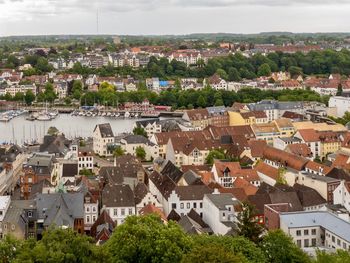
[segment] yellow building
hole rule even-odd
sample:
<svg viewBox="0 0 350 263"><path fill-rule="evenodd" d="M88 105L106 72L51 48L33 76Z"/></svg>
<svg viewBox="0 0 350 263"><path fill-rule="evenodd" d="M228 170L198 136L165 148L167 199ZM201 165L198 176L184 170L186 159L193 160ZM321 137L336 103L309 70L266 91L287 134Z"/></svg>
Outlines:
<svg viewBox="0 0 350 263"><path fill-rule="evenodd" d="M238 112L230 111L229 114L229 125L232 126L238 126L247 125L258 124L267 123L268 119L265 113L266 112L260 111L242 112Z"/></svg>
<svg viewBox="0 0 350 263"><path fill-rule="evenodd" d="M263 140L267 142L267 144L268 144L272 145L274 139L279 137L282 135L281 134L275 122L270 122L272 123L256 124L251 125L251 127L255 135L257 140Z"/></svg>
<svg viewBox="0 0 350 263"><path fill-rule="evenodd" d="M296 131L300 130L309 129L313 129L317 131L332 131L334 132L347 131L347 130L343 125L339 124L334 124L320 123L316 123L309 121L305 121L307 122L294 122L293 125Z"/></svg>
<svg viewBox="0 0 350 263"><path fill-rule="evenodd" d="M280 132L280 137L291 137L295 133L295 129L293 125L293 124L290 119L285 118L281 118L274 121L278 128Z"/></svg>

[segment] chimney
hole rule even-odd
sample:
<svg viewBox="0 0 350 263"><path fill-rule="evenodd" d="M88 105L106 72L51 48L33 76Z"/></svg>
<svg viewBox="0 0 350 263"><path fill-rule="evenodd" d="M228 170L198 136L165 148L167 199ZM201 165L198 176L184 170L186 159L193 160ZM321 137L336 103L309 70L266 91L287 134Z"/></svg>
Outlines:
<svg viewBox="0 0 350 263"><path fill-rule="evenodd" d="M220 194L219 190L217 189L219 188L215 188L213 194Z"/></svg>

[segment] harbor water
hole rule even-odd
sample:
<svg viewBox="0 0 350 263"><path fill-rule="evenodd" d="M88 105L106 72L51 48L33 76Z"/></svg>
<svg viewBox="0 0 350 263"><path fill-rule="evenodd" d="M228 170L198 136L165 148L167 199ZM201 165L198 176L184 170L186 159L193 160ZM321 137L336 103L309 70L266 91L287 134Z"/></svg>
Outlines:
<svg viewBox="0 0 350 263"><path fill-rule="evenodd" d="M7 122L0 122L0 143L10 142L14 142L18 144L24 144L22 143L41 139L46 134L49 127L53 126L65 134L67 138L74 138L79 136L84 137L92 137L94 127L98 124L106 123L110 123L114 133L118 134L132 131L134 124L138 119L132 118L127 119L111 117L98 117L72 116L69 114L59 114L56 118L49 121L29 121L25 119L29 116L25 114L14 118Z"/></svg>

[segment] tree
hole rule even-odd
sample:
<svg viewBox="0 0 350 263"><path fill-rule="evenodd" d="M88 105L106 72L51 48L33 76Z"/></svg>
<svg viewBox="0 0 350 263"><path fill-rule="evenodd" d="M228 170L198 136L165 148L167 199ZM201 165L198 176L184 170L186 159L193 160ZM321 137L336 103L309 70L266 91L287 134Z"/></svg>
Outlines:
<svg viewBox="0 0 350 263"><path fill-rule="evenodd" d="M221 160L226 159L226 155L224 151L225 150L219 149L213 149L215 150L211 150L206 158L206 164L212 165L213 164L215 159Z"/></svg>
<svg viewBox="0 0 350 263"><path fill-rule="evenodd" d="M22 243L9 235L6 235L2 241L1 239L0 246L0 261L4 263L8 263L13 262L13 261L17 256L19 252L22 245Z"/></svg>
<svg viewBox="0 0 350 263"><path fill-rule="evenodd" d="M44 97L45 101L52 102L57 98L57 96L54 90L54 88L52 84L51 83L47 83L45 86Z"/></svg>
<svg viewBox="0 0 350 263"><path fill-rule="evenodd" d="M29 106L33 104L31 103L35 100L35 96L34 94L31 90L27 90L25 94L24 99L27 105L29 105Z"/></svg>
<svg viewBox="0 0 350 263"><path fill-rule="evenodd" d="M337 90L336 96L342 96L343 92L342 85L343 84L339 83Z"/></svg>
<svg viewBox="0 0 350 263"><path fill-rule="evenodd" d="M197 100L197 105L198 107L202 107L202 108L206 107L207 102L206 101L203 95L200 95Z"/></svg>
<svg viewBox="0 0 350 263"><path fill-rule="evenodd" d="M269 64L265 63L261 65L258 69L258 76L270 76L271 74L271 69Z"/></svg>
<svg viewBox="0 0 350 263"><path fill-rule="evenodd" d="M285 178L286 170L284 167L280 167L278 170L278 176L276 182L276 183L281 184L287 184L287 182Z"/></svg>
<svg viewBox="0 0 350 263"><path fill-rule="evenodd" d="M125 153L124 148L123 150L121 146L117 146L113 152L113 156L116 157L123 156Z"/></svg>
<svg viewBox="0 0 350 263"><path fill-rule="evenodd" d="M306 262L311 262L310 258L293 242L292 238L288 236L281 230L275 230L277 231L272 231L267 234L263 239L260 246L261 246L262 250L265 254L269 261L270 262L283 263Z"/></svg>
<svg viewBox="0 0 350 263"><path fill-rule="evenodd" d="M145 160L146 156L146 154L145 150L142 146L138 146L135 150L136 157L140 159L141 160Z"/></svg>
<svg viewBox="0 0 350 263"><path fill-rule="evenodd" d="M139 217L135 216L129 216L124 223L116 228L111 237L107 242L106 245L107 252L109 252L111 256L111 262L135 262L144 263L153 262L176 263L181 261L184 253L188 253L192 246L192 241L190 237L183 232L179 225L171 220L168 224L163 224L160 218L154 214L150 216L143 216Z"/></svg>
<svg viewBox="0 0 350 263"><path fill-rule="evenodd" d="M135 135L139 135L143 136L147 138L147 133L144 128L140 127L141 126L136 126L133 130L133 134Z"/></svg>
<svg viewBox="0 0 350 263"><path fill-rule="evenodd" d="M303 75L303 71L302 68L294 66L290 66L288 70L292 78L296 77L300 75Z"/></svg>
<svg viewBox="0 0 350 263"><path fill-rule="evenodd" d="M79 80L74 80L73 84L72 89L73 98L77 100L79 100L81 97L83 90L83 86L81 81Z"/></svg>
<svg viewBox="0 0 350 263"><path fill-rule="evenodd" d="M346 263L350 262L350 254L348 251L342 250L338 250L334 253L328 253L324 251L317 251L316 260L317 263L328 263L332 262L333 263Z"/></svg>
<svg viewBox="0 0 350 263"><path fill-rule="evenodd" d="M238 263L242 262L242 257L236 255L220 246L213 244L215 245L206 244L208 245L202 246L197 246L192 249L189 253L184 256L181 262L184 263L196 263L209 262L232 263Z"/></svg>
<svg viewBox="0 0 350 263"><path fill-rule="evenodd" d="M93 242L92 238L86 236L75 232L71 229L50 228L48 231L44 232L43 238L39 241L35 242L32 241L26 242L22 249L21 248L15 262L55 262L59 263L70 262L108 262L108 254L104 252L104 248L97 248Z"/></svg>
<svg viewBox="0 0 350 263"><path fill-rule="evenodd" d="M240 254L244 256L250 263L263 263L267 262L267 259L265 255L259 246L254 243L243 236L233 237L230 243L230 248L234 253L235 254Z"/></svg>
<svg viewBox="0 0 350 263"><path fill-rule="evenodd" d="M261 236L263 232L263 229L261 225L259 225L255 217L256 216L256 212L254 206L248 203L243 203L242 208L242 212L238 215L237 220L238 220L237 224L238 228L238 234L247 238L252 241L252 242L257 243L261 240Z"/></svg>
<svg viewBox="0 0 350 263"><path fill-rule="evenodd" d="M47 132L47 134L53 136L58 134L59 132L59 130L55 127L51 126L51 128L50 126Z"/></svg>

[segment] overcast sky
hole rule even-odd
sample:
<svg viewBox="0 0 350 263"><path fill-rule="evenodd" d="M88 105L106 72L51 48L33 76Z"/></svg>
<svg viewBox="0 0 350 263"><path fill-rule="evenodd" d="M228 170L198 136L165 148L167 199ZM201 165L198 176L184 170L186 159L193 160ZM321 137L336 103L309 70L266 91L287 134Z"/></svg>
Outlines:
<svg viewBox="0 0 350 263"><path fill-rule="evenodd" d="M97 34L96 17L99 13L99 34L181 34L213 32L244 33L254 33L270 31L309 32L350 32L350 0L0 0L0 35L67 34Z"/></svg>

